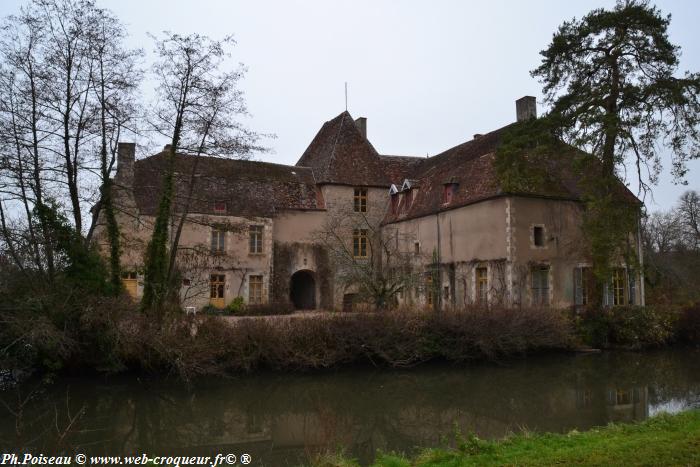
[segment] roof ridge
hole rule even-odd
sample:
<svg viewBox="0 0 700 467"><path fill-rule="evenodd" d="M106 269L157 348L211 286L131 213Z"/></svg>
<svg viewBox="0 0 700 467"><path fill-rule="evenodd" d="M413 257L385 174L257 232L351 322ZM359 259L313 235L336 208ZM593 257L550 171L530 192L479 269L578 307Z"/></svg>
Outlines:
<svg viewBox="0 0 700 467"><path fill-rule="evenodd" d="M330 169L334 160L338 141L340 134L341 134L346 115L350 116L351 120L352 117L346 109L341 115L340 123L334 140L332 149L331 154L327 162L326 173L330 173Z"/></svg>
<svg viewBox="0 0 700 467"><path fill-rule="evenodd" d="M298 169L313 170L313 168L306 166L301 166L284 164L273 162L241 158L232 158L208 155L196 155L180 153L176 153L176 157L191 158L204 158L210 160L238 163L260 164L271 165L283 168L286 168L294 170ZM137 160L136 159L135 163L146 161L154 157L159 156L165 152L162 151Z"/></svg>

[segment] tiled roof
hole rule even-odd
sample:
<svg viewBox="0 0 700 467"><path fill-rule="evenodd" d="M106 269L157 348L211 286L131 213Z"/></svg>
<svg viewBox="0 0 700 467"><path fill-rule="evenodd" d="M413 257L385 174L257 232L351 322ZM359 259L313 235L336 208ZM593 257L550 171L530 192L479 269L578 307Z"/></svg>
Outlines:
<svg viewBox="0 0 700 467"><path fill-rule="evenodd" d="M394 184L400 189L402 182L413 173L418 166L426 160L425 158L405 156L395 156L381 155L380 159L386 179L390 184Z"/></svg>
<svg viewBox="0 0 700 467"><path fill-rule="evenodd" d="M185 201L192 165L197 161L195 188L190 208L190 213L222 214L214 209L215 203L225 203L226 215L269 217L277 210L292 209L318 209L323 207L311 169L256 161L223 159L214 157L177 155L176 162L176 204ZM135 162L134 177L135 197L140 212L147 215L155 215L160 197L163 170L167 154L163 152Z"/></svg>
<svg viewBox="0 0 700 467"><path fill-rule="evenodd" d="M295 166L312 168L317 182L321 184L342 184L346 185L388 187L390 183L383 173L383 164L376 150L357 128L352 117L348 112L344 111L332 120L325 122Z"/></svg>
<svg viewBox="0 0 700 467"><path fill-rule="evenodd" d="M514 124L511 124L461 144L411 166L405 177L412 180L412 185L418 187L410 197L410 206L406 206L408 196L402 196L401 204L392 212L388 212L383 222L388 223L424 216L466 205L501 195L510 194L579 200L582 194L580 180L572 166L574 157L560 157L552 161L546 169L552 181L545 189L535 192L505 193L501 186L494 164L496 151L503 136ZM457 184L450 203L444 203L444 190L447 183ZM632 203L640 201L620 182L621 195ZM571 147L573 153L577 151Z"/></svg>

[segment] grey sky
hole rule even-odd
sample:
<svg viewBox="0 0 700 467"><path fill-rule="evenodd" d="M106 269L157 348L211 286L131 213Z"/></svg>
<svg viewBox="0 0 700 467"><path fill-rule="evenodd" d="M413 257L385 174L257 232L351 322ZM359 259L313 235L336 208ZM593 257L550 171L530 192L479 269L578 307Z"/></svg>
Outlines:
<svg viewBox="0 0 700 467"><path fill-rule="evenodd" d="M540 84L528 74L539 62L539 51L545 47L561 21L582 16L595 7L614 5L614 1L410 1L252 1L98 0L99 4L112 10L128 27L131 43L151 53L152 45L146 34L169 30L183 33L198 32L217 38L233 33L238 42L232 56L250 69L242 85L253 117L247 123L254 131L276 133L278 138L267 143L275 150L260 159L293 165L323 123L345 110L343 83L349 82L349 110L354 117L368 117L368 137L381 154L431 156L471 138L473 134L490 131L515 120L515 99L527 94L541 98ZM700 44L697 21L700 16L700 3L689 1L657 1L658 8L673 15L670 32L671 40L682 47L681 69L700 70ZM647 202L650 210L667 209L687 189L700 189L700 161L694 161L687 179L689 186L674 186L667 172L654 191L655 203ZM23 1L3 0L0 7L2 17L16 11Z"/></svg>

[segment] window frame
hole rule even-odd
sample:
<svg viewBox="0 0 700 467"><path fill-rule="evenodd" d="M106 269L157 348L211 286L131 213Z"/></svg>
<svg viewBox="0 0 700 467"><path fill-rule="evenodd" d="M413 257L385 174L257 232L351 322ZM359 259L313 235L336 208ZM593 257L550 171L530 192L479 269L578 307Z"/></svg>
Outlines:
<svg viewBox="0 0 700 467"><path fill-rule="evenodd" d="M248 282L248 303L252 305L258 305L263 303L264 276L260 274L261 275L249 275Z"/></svg>
<svg viewBox="0 0 700 467"><path fill-rule="evenodd" d="M353 258L363 259L368 257L368 229L353 229L352 246L352 252Z"/></svg>
<svg viewBox="0 0 700 467"><path fill-rule="evenodd" d="M590 266L578 266L574 268L574 305L578 307L586 307L590 302L592 279L591 275L592 271Z"/></svg>
<svg viewBox="0 0 700 467"><path fill-rule="evenodd" d="M367 188L363 187L355 187L353 197L353 211L357 213L367 213L368 197L368 192Z"/></svg>
<svg viewBox="0 0 700 467"><path fill-rule="evenodd" d="M626 285L627 279L626 269L618 267L619 268L614 268L611 274L610 287L610 295L612 299L611 306L622 306L627 304L627 289Z"/></svg>
<svg viewBox="0 0 700 467"><path fill-rule="evenodd" d="M426 305L430 308L432 308L434 304L433 293L433 280L432 273L429 273L426 277L425 283L426 293Z"/></svg>
<svg viewBox="0 0 700 467"><path fill-rule="evenodd" d="M550 277L551 267L548 265L542 265L538 266L533 266L531 270L531 296L532 306L550 306L550 301L549 293L550 291ZM539 282L535 279L539 277ZM546 287L542 287L543 282ZM544 282L540 279L544 278Z"/></svg>
<svg viewBox="0 0 700 467"><path fill-rule="evenodd" d="M532 244L534 248L546 248L546 227L542 224L534 224L531 229L532 237Z"/></svg>
<svg viewBox="0 0 700 467"><path fill-rule="evenodd" d="M221 254L225 253L226 249L226 232L223 230L215 228L212 228L210 235L210 250L212 254Z"/></svg>
<svg viewBox="0 0 700 467"><path fill-rule="evenodd" d="M264 245L264 225L256 224L250 224L249 227L249 254L254 255L263 254L264 252L263 243Z"/></svg>
<svg viewBox="0 0 700 467"><path fill-rule="evenodd" d="M218 273L210 273L210 299L225 299L225 293L226 275Z"/></svg>
<svg viewBox="0 0 700 467"><path fill-rule="evenodd" d="M458 183L453 182L443 184L443 191L442 204L447 205L451 204L455 195L457 191Z"/></svg>
<svg viewBox="0 0 700 467"><path fill-rule="evenodd" d="M213 204L213 209L214 213L219 214L225 214L227 211L227 205L226 200L215 200Z"/></svg>
<svg viewBox="0 0 700 467"><path fill-rule="evenodd" d="M488 267L483 265L482 266L478 266L475 270L476 301L477 304L484 305L488 305Z"/></svg>

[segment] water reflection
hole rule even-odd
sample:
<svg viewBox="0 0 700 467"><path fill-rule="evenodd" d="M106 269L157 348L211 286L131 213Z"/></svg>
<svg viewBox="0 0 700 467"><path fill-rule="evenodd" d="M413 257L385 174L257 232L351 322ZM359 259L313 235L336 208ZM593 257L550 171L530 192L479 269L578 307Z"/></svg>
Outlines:
<svg viewBox="0 0 700 467"><path fill-rule="evenodd" d="M402 371L358 369L312 375L266 374L228 380L200 381L188 388L171 381L147 382L131 379L104 380L66 379L33 392L30 384L0 393L0 451L21 450L58 454L79 451L103 454L169 454L252 453L257 465L296 465L316 451L346 446L350 454L368 463L377 449L409 452L416 447L448 444L454 431L473 432L484 438L497 438L521 429L562 432L615 422L639 421L662 409L679 410L700 405L700 353L696 350L675 350L641 354L623 353L535 358L500 365L463 367L436 365Z"/></svg>

